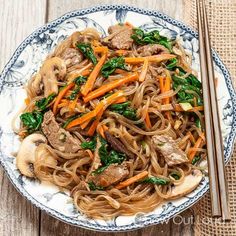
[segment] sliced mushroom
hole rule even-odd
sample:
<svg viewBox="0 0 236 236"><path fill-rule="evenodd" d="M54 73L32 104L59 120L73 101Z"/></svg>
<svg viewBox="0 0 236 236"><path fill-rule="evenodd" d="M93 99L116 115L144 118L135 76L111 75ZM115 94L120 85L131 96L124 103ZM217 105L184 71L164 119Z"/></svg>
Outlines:
<svg viewBox="0 0 236 236"><path fill-rule="evenodd" d="M179 198L186 195L191 192L198 186L201 181L203 176L201 171L196 169L197 170L193 170L192 173L186 176L185 176L184 180L181 184L173 186L171 189L171 193L168 199L174 199Z"/></svg>
<svg viewBox="0 0 236 236"><path fill-rule="evenodd" d="M41 143L46 143L47 141L47 139L41 134L35 133L26 137L23 141L21 145L18 153L16 159L16 165L17 167L23 175L30 177L34 177L34 174L32 168L33 163L34 165L35 159L35 151L37 146Z"/></svg>
<svg viewBox="0 0 236 236"><path fill-rule="evenodd" d="M65 77L66 73L66 66L65 61L58 57L53 57L46 60L45 61L40 70L40 72L44 86L44 96L47 97L51 94L54 93L58 94L58 80L62 80Z"/></svg>
<svg viewBox="0 0 236 236"><path fill-rule="evenodd" d="M31 80L31 88L32 90L35 94L35 96L41 94L42 90L41 88L42 78L40 74L38 73L34 75Z"/></svg>

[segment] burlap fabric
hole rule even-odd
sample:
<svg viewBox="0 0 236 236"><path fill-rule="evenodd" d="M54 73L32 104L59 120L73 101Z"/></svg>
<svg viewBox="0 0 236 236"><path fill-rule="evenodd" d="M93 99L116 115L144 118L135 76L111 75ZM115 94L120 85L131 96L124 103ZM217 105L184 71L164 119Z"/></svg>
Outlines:
<svg viewBox="0 0 236 236"><path fill-rule="evenodd" d="M233 82L235 88L236 86L236 0L206 0L207 11L211 36L212 46L218 53L230 72ZM195 226L194 226L196 235L225 235L236 236L236 148L234 148L233 156L230 162L227 166L227 176L229 187L230 208L232 215L232 219L230 223L225 223L218 219L214 220L211 217L210 200L209 193L193 207L195 215ZM185 6L184 21L193 27L197 29L196 0L185 0Z"/></svg>

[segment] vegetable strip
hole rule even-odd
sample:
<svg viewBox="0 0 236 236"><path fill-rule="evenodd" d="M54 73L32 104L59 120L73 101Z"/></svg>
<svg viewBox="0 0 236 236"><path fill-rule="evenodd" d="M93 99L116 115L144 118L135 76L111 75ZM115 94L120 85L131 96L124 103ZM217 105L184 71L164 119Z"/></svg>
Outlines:
<svg viewBox="0 0 236 236"><path fill-rule="evenodd" d="M126 187L140 180L148 175L148 171L144 171L124 181L119 183L119 184L114 187L117 189L121 189Z"/></svg>
<svg viewBox="0 0 236 236"><path fill-rule="evenodd" d="M118 79L114 81L112 81L91 92L85 97L83 98L86 103L96 98L101 96L110 91L126 83L134 81L138 79L138 74L136 73L128 75L127 76L120 79Z"/></svg>

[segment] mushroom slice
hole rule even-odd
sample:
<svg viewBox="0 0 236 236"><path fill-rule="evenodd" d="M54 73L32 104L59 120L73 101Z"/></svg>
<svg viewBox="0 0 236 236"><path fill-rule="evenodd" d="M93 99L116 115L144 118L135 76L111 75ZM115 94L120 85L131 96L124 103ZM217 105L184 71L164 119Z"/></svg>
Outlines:
<svg viewBox="0 0 236 236"><path fill-rule="evenodd" d="M40 74L38 73L36 74L32 77L31 83L31 87L33 91L36 95L38 95L42 92L41 88L40 84L41 86L42 79Z"/></svg>
<svg viewBox="0 0 236 236"><path fill-rule="evenodd" d="M186 195L191 192L198 186L201 181L203 176L201 171L196 169L197 170L193 170L192 173L186 176L185 176L184 180L181 184L171 187L171 193L169 197L166 199L176 199Z"/></svg>
<svg viewBox="0 0 236 236"><path fill-rule="evenodd" d="M53 93L57 94L58 92L58 80L62 80L65 77L66 73L66 66L65 61L58 57L53 57L46 60L45 61L42 66L40 70L40 72L44 86L44 96L47 97L51 94Z"/></svg>
<svg viewBox="0 0 236 236"><path fill-rule="evenodd" d="M21 144L19 151L16 158L16 165L17 167L23 175L30 177L34 177L34 172L33 174L32 169L31 165L33 165L35 161L35 151L37 146L41 143L46 143L47 141L46 137L41 134L35 133L26 137Z"/></svg>

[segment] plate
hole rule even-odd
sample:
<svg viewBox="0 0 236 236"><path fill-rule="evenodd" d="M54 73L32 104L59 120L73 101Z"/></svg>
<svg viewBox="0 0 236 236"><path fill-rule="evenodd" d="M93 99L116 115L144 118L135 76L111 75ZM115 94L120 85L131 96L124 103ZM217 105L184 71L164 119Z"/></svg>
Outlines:
<svg viewBox="0 0 236 236"><path fill-rule="evenodd" d="M10 60L5 67L0 77L0 102L1 106L0 121L0 161L8 176L17 190L37 207L58 219L73 225L95 230L100 231L123 231L136 229L166 221L194 204L208 191L209 187L208 178L204 177L197 189L183 198L177 200L165 202L158 207L153 211L147 214L140 213L133 216L120 216L108 221L90 219L76 210L70 197L68 192L61 192L56 186L23 177L16 168L14 154L18 149L20 143L18 137L14 133L11 127L11 120L23 105L26 94L23 86L26 82L39 68L42 62L45 58L55 47L60 42L75 31L91 27L95 28L105 36L109 26L127 21L136 26L140 27L145 30L149 30L158 29L160 33L173 39L178 39L188 53L192 55L193 61L192 68L199 72L199 65L197 33L189 27L182 23L160 12L122 5L102 5L86 9L70 12L38 29L26 38L17 49ZM231 82L229 73L217 54L212 50L216 75L218 82L217 90L222 132L224 140L224 150L225 162L229 161L236 132L236 95Z"/></svg>

